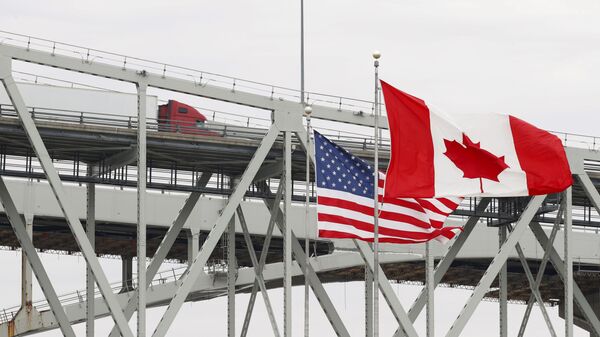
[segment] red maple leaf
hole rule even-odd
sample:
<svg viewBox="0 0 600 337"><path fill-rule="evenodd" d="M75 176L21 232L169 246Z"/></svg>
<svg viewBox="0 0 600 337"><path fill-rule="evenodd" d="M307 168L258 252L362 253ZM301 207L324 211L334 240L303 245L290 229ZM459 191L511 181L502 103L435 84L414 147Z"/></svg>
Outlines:
<svg viewBox="0 0 600 337"><path fill-rule="evenodd" d="M498 175L510 166L505 163L504 156L498 157L490 152L480 147L480 143L474 143L468 136L463 133L463 144L456 141L451 141L444 139L446 150L445 154L463 173L464 178L480 178L480 189L483 194L482 178L498 182Z"/></svg>

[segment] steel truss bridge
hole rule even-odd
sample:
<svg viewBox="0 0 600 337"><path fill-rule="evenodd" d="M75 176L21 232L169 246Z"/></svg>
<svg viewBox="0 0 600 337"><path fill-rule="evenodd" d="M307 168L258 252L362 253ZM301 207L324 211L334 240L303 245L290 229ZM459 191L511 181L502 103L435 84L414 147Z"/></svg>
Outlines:
<svg viewBox="0 0 600 337"><path fill-rule="evenodd" d="M127 320L137 314L139 336L144 336L146 307L168 306L152 337L164 337L183 303L228 296L228 336L235 336L235 293L252 293L240 336L245 336L257 296L263 297L275 336L291 336L291 285L308 284L338 336L351 336L322 283L365 280L366 303L373 303L373 274L378 273L380 291L395 316L398 327L395 336L417 336L413 323L425 307L429 337L432 333L435 286L469 287L474 292L445 336L458 337L482 299L496 298L500 304L501 336L506 336L507 301L515 301L528 306L519 334L523 336L533 304L541 308L550 336L557 334L545 307L559 304L566 336L571 336L574 324L600 336L598 284L599 267L600 159L595 138L561 133L576 183L562 194L525 198L467 198L450 220L464 224L464 232L448 246L384 245L380 266L373 266L373 253L368 244L352 241L327 242L314 238L315 219L305 214L306 156L313 157L303 120L304 106L312 105L312 119L372 128L374 103L308 92L304 103L295 90L0 31L0 79L13 104L0 106L0 247L21 248L26 257L23 270L22 306L0 310L0 336L7 337L58 329L66 336L75 336L71 324L86 322L88 336L94 336L94 320L111 315L115 324L111 336L133 336ZM26 62L131 83L138 89L138 116L134 118L27 106L15 81L14 62ZM152 87L267 110L272 117L265 127L208 124L210 136L160 132L157 121L145 116L147 88ZM84 291L58 296L38 255L45 251L83 254L87 264L88 278ZM373 140L367 136L337 134L336 142L367 159L373 156ZM412 307L404 309L391 287L392 282L417 282L425 285ZM118 284L110 284L97 261L102 256L120 256L123 261L123 278ZM267 290L276 286L284 289L284 314L282 327L274 315ZM32 271L42 288L46 301L31 303ZM187 269L158 271L165 260L187 261ZM372 307L366 305L365 335L373 335ZM310 202L315 199L312 172L308 172ZM132 277L133 257L148 257L135 259L139 273ZM390 154L384 141L382 167Z"/></svg>

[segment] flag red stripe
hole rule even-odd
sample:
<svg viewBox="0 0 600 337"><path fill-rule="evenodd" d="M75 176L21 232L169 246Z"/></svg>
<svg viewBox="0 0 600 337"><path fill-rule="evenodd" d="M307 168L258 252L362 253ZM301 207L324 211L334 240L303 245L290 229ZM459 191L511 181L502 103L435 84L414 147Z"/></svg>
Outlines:
<svg viewBox="0 0 600 337"><path fill-rule="evenodd" d="M438 198L434 200L436 200L441 203L445 206L450 209L455 209L458 205L458 204L446 198ZM417 202L422 203L419 201L423 200L427 201L427 199L423 199L419 198L421 199L417 199L416 198Z"/></svg>
<svg viewBox="0 0 600 337"><path fill-rule="evenodd" d="M529 195L539 195L555 193L563 190L572 185L573 181L568 161L565 154L563 146L559 138L551 134L513 116L509 116L510 125L516 151L521 169L525 171Z"/></svg>
<svg viewBox="0 0 600 337"><path fill-rule="evenodd" d="M342 239L357 239L368 242L372 242L375 240L372 238L364 238L354 234L345 232L335 231L329 230L325 230L319 229L319 237L323 238ZM387 238L380 238L378 242L383 243L409 244L421 243L419 241L398 238L391 238L385 237ZM425 242L425 240L422 241Z"/></svg>
<svg viewBox="0 0 600 337"><path fill-rule="evenodd" d="M370 216L374 216L374 208L356 203L351 201L341 199L319 196L317 201L320 205L337 207L361 213ZM392 221L405 222L423 228L427 228L431 227L429 223L406 214L400 213L381 210L379 216L379 218Z"/></svg>
<svg viewBox="0 0 600 337"><path fill-rule="evenodd" d="M318 221L337 223L348 225L360 230L369 232L373 232L373 224L337 215L328 214L324 213L318 213ZM379 226L379 233L386 236L407 237L414 239L422 240L426 240L431 236L427 233L410 231L398 230Z"/></svg>
<svg viewBox="0 0 600 337"><path fill-rule="evenodd" d="M390 204L407 208L420 212L423 212L423 206L416 202L412 202L407 200L402 199L398 199L384 198L380 195L379 199L380 203Z"/></svg>
<svg viewBox="0 0 600 337"><path fill-rule="evenodd" d="M400 237L396 238L384 237L379 237L379 242L385 243L389 243L412 244L425 242L435 238L439 236L442 236L449 240L453 238L455 235L454 231L462 231L462 228L458 227L445 227L445 228L438 230L428 234L428 238L423 240L417 239L404 239ZM369 242L373 242L375 240L372 238L365 238L352 233L331 230L319 229L319 237L325 238L342 239L350 238L353 239L358 239Z"/></svg>
<svg viewBox="0 0 600 337"><path fill-rule="evenodd" d="M431 197L435 196L434 185L434 150L430 125L430 116L429 109L424 101L402 92L383 81L381 81L388 119L389 128L395 132L390 132L391 138L391 156L388 171L388 177L385 188L386 197ZM402 179L408 176L412 179Z"/></svg>

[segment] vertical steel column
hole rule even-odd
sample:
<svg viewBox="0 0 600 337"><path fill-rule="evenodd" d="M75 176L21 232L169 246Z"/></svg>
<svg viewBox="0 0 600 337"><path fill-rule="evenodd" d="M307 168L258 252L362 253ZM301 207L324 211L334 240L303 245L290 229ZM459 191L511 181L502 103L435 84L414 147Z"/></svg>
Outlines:
<svg viewBox="0 0 600 337"><path fill-rule="evenodd" d="M93 300L95 296L95 285L93 275L90 267L86 263L86 337L94 337L95 333L95 306L94 308L95 301ZM93 249L95 249L95 183L87 183L86 188L87 201L86 208L86 230L88 238ZM91 169L89 169L87 174L91 174Z"/></svg>
<svg viewBox="0 0 600 337"><path fill-rule="evenodd" d="M305 246L306 264L309 265L310 249L310 241L308 232L310 211L310 160L309 149L307 147L305 151L306 156L305 167L306 172L305 177L305 242ZM310 286L307 277L304 277L304 337L309 337L310 333ZM310 115L312 112L312 108L308 105L305 109L305 113L307 125L306 130L306 144L310 145ZM298 138L303 138L298 134L297 134ZM302 87L302 95L304 91ZM301 101L305 101L303 97ZM303 5L303 0L302 1L302 7Z"/></svg>
<svg viewBox="0 0 600 337"><path fill-rule="evenodd" d="M507 311L507 263L504 263L501 269L498 277L499 287L499 337L507 337L508 332ZM506 240L507 236L507 227L504 225L500 225L498 228L499 240L499 250Z"/></svg>
<svg viewBox="0 0 600 337"><path fill-rule="evenodd" d="M21 307L20 312L25 312L30 313L32 309L32 270L27 258L27 256L24 250L22 250L21 255L22 260L21 287L22 285L21 294ZM33 226L34 216L33 212L34 206L34 188L32 179L29 179L27 183L27 198L24 207L24 216L27 235L33 242Z"/></svg>
<svg viewBox="0 0 600 337"><path fill-rule="evenodd" d="M235 252L235 216L231 218L229 223L227 237L227 295L227 333L228 337L235 337L235 287L237 267Z"/></svg>
<svg viewBox="0 0 600 337"><path fill-rule="evenodd" d="M373 306L373 274L368 266L365 266L365 337L373 337L373 310L372 312Z"/></svg>
<svg viewBox="0 0 600 337"><path fill-rule="evenodd" d="M0 78L15 109L25 132L43 169L50 186L79 247L83 255L93 272L95 279L108 307L113 319L124 337L134 337L121 308L114 294L91 245L80 221L72 206L68 202L61 180L37 128L27 109L26 105L12 76L11 59L0 54Z"/></svg>
<svg viewBox="0 0 600 337"><path fill-rule="evenodd" d="M199 251L199 235L200 235L199 231L192 229L187 233L187 243L188 253L187 251L188 259L187 264L190 265Z"/></svg>
<svg viewBox="0 0 600 337"><path fill-rule="evenodd" d="M35 274L39 284L45 296L51 310L59 325L61 331L64 336L71 337L75 337L74 332L53 286L34 247L33 242L29 237L22 219L9 193L2 176L0 176L0 202L4 208L5 212L17 239L23 250L27 256L29 262Z"/></svg>
<svg viewBox="0 0 600 337"><path fill-rule="evenodd" d="M573 274L571 248L572 216L572 187L570 187L565 190L565 208L564 217L565 221L564 226L564 273L565 277L564 282L564 302L565 337L573 337Z"/></svg>
<svg viewBox="0 0 600 337"><path fill-rule="evenodd" d="M400 330L403 330L408 337L417 337L418 335L414 327L392 287L389 281L380 265L375 265L373 256L374 252L366 242L357 239L353 239L354 243L365 263L374 274L378 274L381 282L377 283L389 307L400 326Z"/></svg>
<svg viewBox="0 0 600 337"><path fill-rule="evenodd" d="M561 259L558 253L549 240L546 234L538 222L531 222L530 227L534 235L542 247L549 252L549 257L550 261L554 266L555 271L558 273L564 283L566 282L565 263ZM578 304L582 314L592 327L596 335L600 335L600 321L591 305L575 281L572 284L574 299Z"/></svg>
<svg viewBox="0 0 600 337"><path fill-rule="evenodd" d="M301 270L307 273L304 276L309 278L309 282L311 286L314 295L319 303L337 336L342 337L348 337L350 336L331 300L328 295L310 263L306 265L306 259L302 247L297 239L292 232L292 246L293 254L297 257L297 262L300 266ZM283 227L284 217L279 205L268 199L264 199L264 201L270 211L276 215L275 222L282 234L285 230ZM260 190L269 194L273 194L271 191L263 186ZM272 212L275 208L275 213Z"/></svg>
<svg viewBox="0 0 600 337"><path fill-rule="evenodd" d="M515 247L517 251L520 260L526 275L532 294L539 305L541 312L549 331L551 337L557 337L548 314L537 284L530 269L528 264L524 253L519 243ZM512 230L511 224L507 224L508 229ZM521 334L518 336L522 336Z"/></svg>
<svg viewBox="0 0 600 337"><path fill-rule="evenodd" d="M491 200L490 198L482 198L477 205L475 209L475 214L469 218L463 227L462 231L454 241L451 246L443 257L438 263L435 269L434 277L435 287L439 284L460 250L461 250L467 239L480 219L480 214L485 211ZM415 321L426 304L427 289L424 287L411 307L408 313L411 322ZM396 337L404 336L402 329L397 329L393 336Z"/></svg>
<svg viewBox="0 0 600 337"><path fill-rule="evenodd" d="M121 256L122 262L122 288L121 292L125 292L133 290L132 281L133 283L133 258L130 256Z"/></svg>
<svg viewBox="0 0 600 337"><path fill-rule="evenodd" d="M188 219L192 211L196 205L201 195L201 192L192 192L186 200L177 217L161 242L150 264L147 269L146 286L148 287L156 274L178 236L181 230ZM133 315L135 311L137 302L137 290L128 301L127 305L124 311L126 319L129 320ZM201 187L205 187L213 174L208 172L203 172L197 182L196 186ZM108 337L118 337L118 330L115 325ZM190 266L195 257L195 255L187 262ZM197 250L195 254L199 252Z"/></svg>
<svg viewBox="0 0 600 337"><path fill-rule="evenodd" d="M21 256L22 260L21 285L21 310L31 311L32 303L32 270L27 258L27 256L22 249ZM27 234L32 241L33 239L33 217L29 218L28 216L25 216L26 223L25 221L26 230Z"/></svg>
<svg viewBox="0 0 600 337"><path fill-rule="evenodd" d="M260 289L271 325L273 330L274 336L278 337L280 336L276 321L266 287L262 274L262 269L264 266L263 254L261 252L261 260L259 261L256 254L252 240L250 236L243 212L241 207L238 207L237 212L244 238L255 272L255 285L257 284ZM242 337L246 336L250 318L253 307L256 294L254 286L253 288L248 308L249 309L245 318L242 330ZM274 217L271 217L272 221L269 225L269 229L267 231L267 237L263 246L264 257L265 256L269 245L274 225ZM277 193L279 197L281 194Z"/></svg>
<svg viewBox="0 0 600 337"><path fill-rule="evenodd" d="M137 82L138 118L137 143L137 175L138 173L137 182L137 290L138 294L137 311L137 337L146 337L146 243L146 182L147 170L146 159L147 155L146 140L146 100L147 84L144 82ZM141 76L145 76L145 71L143 71Z"/></svg>
<svg viewBox="0 0 600 337"><path fill-rule="evenodd" d="M284 244L284 277L283 281L284 299L284 337L292 337L292 324L291 320L292 302L292 295L291 291L292 283L292 233L291 198L293 193L291 179L291 169L292 165L291 158L291 132L287 131L285 133L285 145L284 152L285 188L284 201L284 230L283 234Z"/></svg>
<svg viewBox="0 0 600 337"><path fill-rule="evenodd" d="M545 250L539 266L535 281L535 290L539 291L539 287L543 279L547 264L549 260L550 252L559 229L564 210L564 200L560 205L548 242L542 248ZM533 306L536 301L536 297L535 293L531 293L519 330L517 337L523 337L526 329ZM548 319L547 323L552 336L556 335L552 326ZM544 306L542 306L540 302L541 309ZM546 316L544 316L545 320Z"/></svg>
<svg viewBox="0 0 600 337"><path fill-rule="evenodd" d="M488 291L490 286L498 274L502 266L506 261L510 253L525 231L528 225L536 214L546 197L546 195L532 197L516 224L513 232L508 237L505 243L503 244L498 253L494 258L468 300L466 304L446 335L448 337L458 337L478 305Z"/></svg>
<svg viewBox="0 0 600 337"><path fill-rule="evenodd" d="M425 248L426 250L426 278L427 298L426 321L426 337L435 337L435 319L434 321L435 313L434 299L435 297L435 282L434 267L435 263L430 240L428 241Z"/></svg>
<svg viewBox="0 0 600 337"><path fill-rule="evenodd" d="M273 124L261 142L242 176L240 181L224 209L209 233L193 263L189 267L179 280L179 287L153 333L153 337L164 337L177 314L198 278L201 274L206 263L220 239L235 211L245 195L257 172L277 137L279 133L277 126Z"/></svg>

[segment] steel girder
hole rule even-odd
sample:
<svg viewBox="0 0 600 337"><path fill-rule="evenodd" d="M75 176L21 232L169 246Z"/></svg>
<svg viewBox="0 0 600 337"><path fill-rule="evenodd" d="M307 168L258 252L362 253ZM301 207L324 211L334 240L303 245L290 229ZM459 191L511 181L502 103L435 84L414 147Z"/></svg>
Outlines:
<svg viewBox="0 0 600 337"><path fill-rule="evenodd" d="M0 200L6 212L12 227L34 272L42 290L50 306L52 312L64 336L71 337L75 337L75 334L66 316L64 309L61 304L36 250L31 239L28 234L23 220L18 212L5 184L3 179L0 175Z"/></svg>
<svg viewBox="0 0 600 337"><path fill-rule="evenodd" d="M108 281L97 258L80 221L69 204L60 179L42 139L29 113L12 76L12 60L4 55L0 55L0 78L13 105L18 114L22 125L41 165L46 175L48 181L78 245L92 272L102 294L106 298L111 314L121 333L125 337L133 337L133 335L111 289Z"/></svg>
<svg viewBox="0 0 600 337"><path fill-rule="evenodd" d="M310 269L314 275L340 269L352 268L365 265L359 253L345 252L310 258ZM200 275L193 287L190 296L185 300L192 301L219 296L225 296L227 292L227 282L222 279L217 279L205 273ZM167 304L177 291L180 281L166 283L154 282L148 289L147 306L152 307L163 306ZM64 310L67 316L67 320L71 325L86 321L85 309L86 301L63 305ZM239 292L251 290L256 278L255 268L240 268L236 281L236 287ZM283 262L265 264L262 274L266 284L276 281L280 282L283 275ZM39 320L43 324L35 332L47 331L58 328L57 320L51 311L42 311ZM104 317L109 315L105 300L101 297L93 298L96 319ZM397 263L407 261L412 261L412 257L404 255L386 255L381 258L382 263ZM115 294L121 308L125 308L127 304L135 295L135 291ZM292 276L303 276L303 268L295 262L292 269ZM15 331L15 336L23 335L34 331ZM3 334L4 330L0 330L0 337L8 337Z"/></svg>
<svg viewBox="0 0 600 337"><path fill-rule="evenodd" d="M302 117L304 111L304 102L294 102L256 94L213 85L205 82L200 85L195 81L175 78L146 71L144 73L147 85L151 87L174 91L242 105L269 110L275 110L286 111ZM135 83L139 81L140 75L138 71L117 66L96 62L83 62L78 58L55 54L3 44L0 48L0 54L18 60L103 77L126 82ZM374 117L348 110L340 109L313 104L312 117L332 121L368 126L374 126ZM387 119L382 117L379 123L380 127L387 128Z"/></svg>
<svg viewBox="0 0 600 337"><path fill-rule="evenodd" d="M503 245L498 253L495 257L464 307L446 335L448 337L458 337L471 316L489 288L502 266L506 261L510 253L522 235L540 207L546 196L535 196L532 198L523 212L513 231Z"/></svg>

